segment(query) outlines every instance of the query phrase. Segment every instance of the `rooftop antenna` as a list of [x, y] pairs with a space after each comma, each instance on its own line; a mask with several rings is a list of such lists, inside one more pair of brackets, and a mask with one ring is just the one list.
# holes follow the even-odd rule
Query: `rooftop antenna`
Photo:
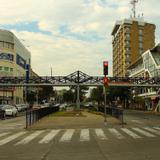
[[133, 13], [133, 17], [136, 18], [136, 3], [138, 3], [138, 0], [131, 0], [131, 3], [133, 7], [132, 9]]

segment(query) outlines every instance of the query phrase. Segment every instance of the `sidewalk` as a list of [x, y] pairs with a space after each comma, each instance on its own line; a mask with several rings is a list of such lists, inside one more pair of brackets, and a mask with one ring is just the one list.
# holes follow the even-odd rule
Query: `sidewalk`
[[[42, 119], [31, 127], [30, 129], [36, 130], [45, 129], [73, 129], [90, 128], [95, 128], [104, 127], [104, 117], [102, 115], [98, 115], [86, 112], [82, 112], [82, 114], [85, 116], [81, 117], [59, 117], [49, 116]], [[112, 117], [107, 115], [107, 126], [116, 125], [120, 126], [120, 121], [115, 118]]]

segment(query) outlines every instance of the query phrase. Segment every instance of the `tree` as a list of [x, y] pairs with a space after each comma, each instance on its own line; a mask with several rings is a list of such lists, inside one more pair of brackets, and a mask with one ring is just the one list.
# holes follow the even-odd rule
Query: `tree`
[[52, 96], [54, 96], [55, 92], [56, 91], [54, 91], [52, 86], [43, 86], [42, 85], [41, 90], [40, 89], [38, 95], [39, 101], [45, 100], [43, 99], [50, 100], [48, 99]]
[[[79, 94], [81, 103], [85, 98], [86, 93], [88, 92], [89, 87], [85, 86], [80, 86], [80, 91]], [[71, 89], [69, 90], [73, 90], [71, 91], [75, 94], [73, 94], [74, 100], [75, 103], [77, 99], [77, 86], [73, 86], [69, 88]]]
[[91, 100], [99, 102], [98, 103], [99, 106], [100, 104], [104, 99], [103, 96], [103, 87], [99, 86], [101, 87], [93, 88], [91, 91], [91, 92], [90, 96]]
[[73, 94], [72, 90], [67, 90], [69, 91], [65, 91], [63, 94], [63, 101], [66, 102], [73, 102], [74, 100], [74, 92]]

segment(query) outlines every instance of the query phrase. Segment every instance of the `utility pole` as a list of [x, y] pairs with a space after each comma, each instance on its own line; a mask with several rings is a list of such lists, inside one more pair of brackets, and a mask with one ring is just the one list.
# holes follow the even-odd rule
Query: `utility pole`
[[51, 78], [52, 76], [52, 67], [50, 67], [51, 71]]

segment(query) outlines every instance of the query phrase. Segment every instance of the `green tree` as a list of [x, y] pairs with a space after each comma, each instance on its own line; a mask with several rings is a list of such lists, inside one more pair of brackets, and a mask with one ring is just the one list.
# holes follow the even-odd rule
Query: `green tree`
[[66, 102], [73, 102], [74, 100], [74, 92], [72, 92], [71, 88], [70, 90], [66, 90], [63, 94], [63, 101]]
[[91, 92], [90, 96], [91, 100], [99, 102], [98, 103], [99, 106], [103, 100], [104, 102], [104, 100], [103, 96], [104, 98], [103, 93], [103, 88], [101, 85], [100, 87], [94, 88], [91, 90]]
[[41, 89], [40, 89], [38, 94], [39, 102], [43, 100], [43, 99], [50, 100], [48, 99], [52, 96], [54, 96], [55, 92], [56, 91], [54, 91], [52, 86], [42, 86]]

